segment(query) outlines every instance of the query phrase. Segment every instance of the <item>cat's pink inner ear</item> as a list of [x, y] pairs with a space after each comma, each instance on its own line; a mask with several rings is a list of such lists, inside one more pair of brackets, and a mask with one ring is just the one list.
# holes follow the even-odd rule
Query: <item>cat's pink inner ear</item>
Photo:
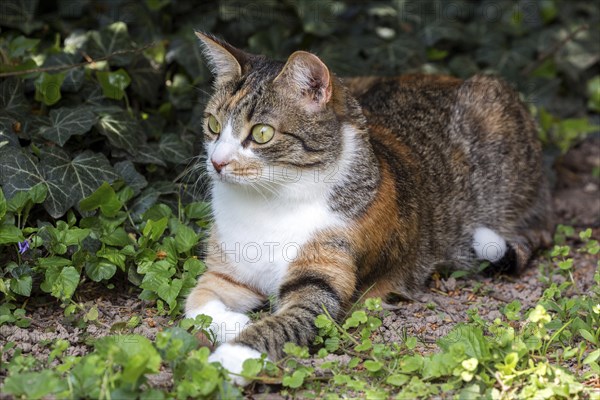
[[208, 65], [212, 72], [215, 76], [217, 84], [225, 83], [225, 82], [239, 78], [242, 74], [242, 67], [245, 55], [242, 51], [215, 37], [198, 31], [194, 32], [200, 40], [203, 52], [207, 59]]
[[329, 71], [325, 64], [315, 55], [304, 51], [297, 51], [290, 56], [281, 72], [275, 79], [275, 81], [285, 80], [288, 83], [298, 88], [302, 94], [309, 97], [311, 101], [321, 105], [328, 103], [332, 95], [332, 85]]

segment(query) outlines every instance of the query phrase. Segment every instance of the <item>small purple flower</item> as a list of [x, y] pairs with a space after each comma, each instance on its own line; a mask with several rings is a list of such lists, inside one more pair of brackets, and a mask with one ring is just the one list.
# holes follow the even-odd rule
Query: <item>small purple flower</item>
[[29, 241], [27, 240], [18, 243], [19, 252], [20, 254], [24, 254], [30, 247]]

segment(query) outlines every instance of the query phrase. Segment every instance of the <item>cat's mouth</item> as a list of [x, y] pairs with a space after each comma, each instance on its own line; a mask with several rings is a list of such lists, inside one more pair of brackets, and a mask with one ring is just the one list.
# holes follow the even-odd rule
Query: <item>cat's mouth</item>
[[224, 169], [219, 172], [214, 171], [213, 175], [213, 179], [219, 181], [233, 184], [246, 185], [250, 185], [257, 182], [265, 179], [263, 171], [259, 169], [249, 169], [245, 168], [243, 169]]

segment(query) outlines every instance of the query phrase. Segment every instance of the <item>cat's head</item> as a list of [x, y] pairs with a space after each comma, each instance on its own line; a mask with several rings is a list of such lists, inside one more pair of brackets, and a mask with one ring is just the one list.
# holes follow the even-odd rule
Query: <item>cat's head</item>
[[308, 52], [298, 51], [292, 54], [285, 63], [246, 53], [212, 36], [197, 32], [210, 68], [215, 76], [215, 89], [206, 107], [204, 122], [205, 145], [207, 156], [206, 167], [213, 180], [223, 182], [227, 185], [240, 185], [273, 192], [284, 186], [298, 184], [319, 179], [319, 172], [335, 169], [343, 151], [343, 122], [348, 101], [346, 91], [318, 57]]

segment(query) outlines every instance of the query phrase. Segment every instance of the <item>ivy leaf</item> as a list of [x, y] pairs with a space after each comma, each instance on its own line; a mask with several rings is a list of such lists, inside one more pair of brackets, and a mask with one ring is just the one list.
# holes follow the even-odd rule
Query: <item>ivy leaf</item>
[[148, 187], [143, 190], [141, 194], [135, 198], [132, 204], [129, 208], [131, 213], [134, 218], [139, 219], [143, 213], [147, 211], [151, 206], [155, 204], [160, 194], [154, 187]]
[[71, 207], [78, 204], [80, 200], [90, 195], [104, 182], [111, 183], [118, 178], [105, 156], [88, 150], [71, 160], [69, 154], [64, 150], [56, 148], [43, 148], [41, 154], [42, 159], [41, 165], [46, 177], [46, 182], [49, 186], [49, 193], [55, 187], [60, 187], [62, 191], [66, 193], [66, 198], [62, 198], [62, 203], [54, 204], [48, 211], [53, 215], [61, 216]]
[[204, 60], [198, 40], [192, 33], [185, 35], [181, 35], [172, 40], [166, 54], [166, 61], [169, 63], [175, 61], [183, 67], [190, 77], [193, 77], [195, 81], [207, 81], [210, 76], [204, 62]]
[[162, 136], [158, 146], [159, 152], [162, 158], [176, 164], [182, 163], [189, 160], [192, 156], [192, 149], [181, 140], [178, 135], [174, 134], [166, 134]]
[[96, 75], [101, 86], [104, 96], [111, 99], [120, 100], [125, 96], [125, 89], [130, 85], [131, 79], [125, 70], [121, 68], [114, 72], [108, 71], [97, 71]]
[[161, 155], [157, 144], [153, 143], [151, 144], [144, 144], [139, 147], [136, 156], [135, 161], [139, 163], [146, 164], [155, 164], [161, 166], [167, 166]]
[[1, 111], [0, 113], [0, 149], [6, 146], [16, 147], [20, 147], [19, 139], [17, 135], [13, 133], [13, 129], [12, 128], [13, 124], [18, 123], [13, 119], [7, 116], [3, 116]]
[[40, 41], [40, 39], [35, 39], [27, 38], [21, 35], [13, 39], [8, 46], [9, 54], [11, 58], [19, 58], [25, 55], [25, 53], [35, 48]]
[[24, 95], [24, 90], [22, 81], [17, 78], [9, 78], [0, 82], [0, 110], [12, 115], [20, 115], [26, 113], [29, 107], [28, 103]]
[[133, 53], [118, 54], [114, 56], [114, 53], [135, 49], [135, 47], [129, 36], [126, 24], [122, 22], [115, 22], [98, 31], [92, 31], [88, 33], [87, 52], [91, 58], [96, 59], [110, 56], [110, 64], [117, 66], [124, 66], [130, 63], [133, 57]]
[[104, 154], [97, 153], [87, 150], [75, 157], [71, 163], [75, 180], [75, 186], [77, 194], [77, 198], [83, 198], [89, 195], [95, 190], [104, 182], [113, 183], [119, 176], [114, 172]]
[[[576, 73], [587, 69], [599, 61], [600, 59], [598, 52], [599, 47], [596, 40], [583, 40], [578, 40], [568, 41], [558, 54], [558, 62], [565, 68], [571, 68]], [[561, 35], [566, 35], [566, 32], [561, 32]]]
[[50, 106], [58, 102], [61, 98], [61, 87], [66, 75], [63, 73], [56, 73], [52, 74], [44, 72], [34, 81], [36, 91], [35, 94], [35, 100], [43, 102], [45, 105]]
[[145, 137], [141, 131], [138, 121], [132, 117], [125, 111], [114, 113], [102, 115], [96, 124], [96, 127], [102, 135], [106, 136], [112, 145], [125, 150], [131, 154], [137, 154], [139, 147], [143, 145], [145, 141]]
[[33, 157], [19, 149], [9, 148], [4, 147], [0, 149], [0, 182], [7, 198], [10, 199], [19, 191], [26, 191], [37, 184], [45, 181]]
[[159, 91], [163, 81], [162, 70], [162, 65], [160, 65], [155, 62], [151, 62], [143, 56], [137, 56], [131, 64], [127, 66], [127, 70], [131, 77], [131, 87], [134, 93], [142, 100], [154, 105], [158, 103], [159, 97]]
[[128, 161], [122, 161], [115, 164], [114, 168], [117, 174], [123, 179], [127, 186], [134, 190], [134, 192], [137, 196], [142, 189], [146, 187], [148, 183], [144, 176], [137, 171], [134, 165], [131, 161], [127, 160]]
[[62, 147], [72, 135], [81, 135], [89, 131], [97, 120], [96, 116], [89, 108], [85, 107], [71, 108], [63, 107], [51, 110], [49, 114], [51, 126], [41, 129], [41, 135], [45, 138], [53, 142], [58, 144]]
[[[74, 93], [79, 91], [83, 86], [85, 75], [85, 71], [83, 67], [79, 67], [75, 68], [70, 68], [65, 71], [65, 77], [61, 87], [62, 91]], [[68, 66], [81, 62], [82, 57], [79, 53], [75, 54], [63, 53], [50, 54], [44, 62], [43, 67]]]
[[18, 29], [27, 35], [43, 26], [44, 22], [37, 16], [36, 12], [38, 4], [38, 0], [3, 0], [2, 8], [0, 14], [0, 25], [7, 27]]
[[46, 179], [40, 170], [36, 161], [32, 156], [20, 150], [0, 148], [0, 182], [7, 198], [11, 198], [19, 192], [23, 191], [27, 191], [39, 183], [44, 183], [48, 188], [48, 194], [44, 202], [44, 206], [50, 215], [55, 218], [62, 216], [72, 205], [71, 195], [71, 191], [67, 186], [63, 186], [61, 183]]
[[118, 101], [112, 100], [105, 97], [99, 83], [95, 80], [85, 80], [82, 88], [79, 94], [84, 100], [83, 104], [87, 106], [91, 106], [93, 111], [98, 115], [114, 113], [122, 111], [123, 109]]

